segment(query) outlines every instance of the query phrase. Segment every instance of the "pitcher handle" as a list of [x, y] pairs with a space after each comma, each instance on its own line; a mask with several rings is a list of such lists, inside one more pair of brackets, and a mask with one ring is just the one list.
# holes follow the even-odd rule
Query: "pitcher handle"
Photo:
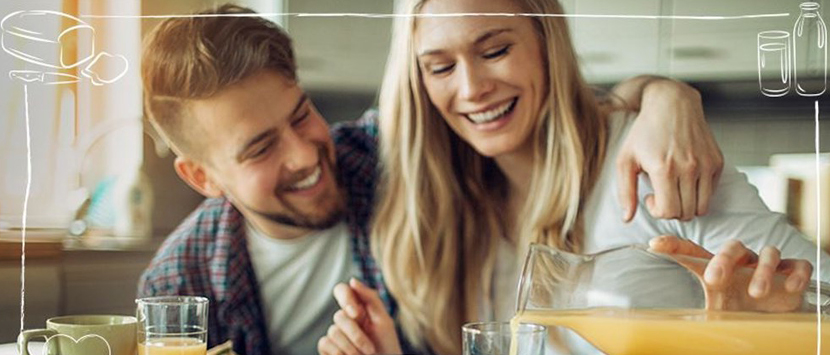
[[811, 280], [804, 294], [803, 310], [814, 312], [818, 305], [821, 315], [830, 316], [830, 283], [819, 281], [820, 285], [820, 290], [816, 286], [816, 280]]
[[48, 338], [57, 334], [57, 331], [50, 329], [35, 329], [33, 330], [23, 330], [18, 337], [17, 346], [19, 355], [30, 355], [28, 349], [28, 344], [30, 339], [41, 336], [48, 339]]

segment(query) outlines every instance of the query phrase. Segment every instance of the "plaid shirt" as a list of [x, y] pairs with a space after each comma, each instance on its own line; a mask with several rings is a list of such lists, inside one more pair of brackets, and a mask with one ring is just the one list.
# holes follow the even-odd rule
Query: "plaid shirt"
[[[269, 344], [266, 322], [262, 311], [259, 289], [246, 245], [244, 217], [227, 199], [206, 199], [165, 241], [139, 281], [138, 297], [165, 295], [198, 295], [210, 298], [208, 337], [208, 346], [212, 347], [230, 339], [234, 344], [234, 351], [240, 354], [271, 354], [271, 346], [277, 344]], [[369, 222], [371, 218], [377, 172], [377, 129], [374, 112], [357, 121], [340, 124], [332, 128], [332, 136], [336, 146], [337, 164], [339, 179], [347, 193], [348, 214], [346, 219], [351, 235], [354, 261], [361, 273], [363, 281], [377, 289], [389, 312], [394, 315], [395, 305], [387, 291], [369, 248]]]

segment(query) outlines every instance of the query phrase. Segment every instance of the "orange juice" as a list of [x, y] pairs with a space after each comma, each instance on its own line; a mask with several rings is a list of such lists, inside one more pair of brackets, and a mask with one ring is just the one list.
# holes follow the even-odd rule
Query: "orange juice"
[[166, 338], [161, 338], [147, 339], [145, 343], [139, 342], [138, 347], [138, 355], [205, 355], [207, 351], [207, 345], [199, 339], [183, 337], [170, 337]]
[[[721, 312], [698, 310], [644, 310], [609, 308], [599, 308], [587, 310], [550, 311], [527, 311], [514, 317], [511, 323], [532, 323], [550, 326], [560, 326], [570, 328], [602, 351], [610, 355], [660, 355], [664, 354], [683, 355], [703, 355], [707, 354], [728, 355], [743, 355], [816, 354], [817, 344], [817, 330], [816, 315], [808, 313], [777, 313]], [[821, 320], [822, 354], [830, 355], [830, 321]]]

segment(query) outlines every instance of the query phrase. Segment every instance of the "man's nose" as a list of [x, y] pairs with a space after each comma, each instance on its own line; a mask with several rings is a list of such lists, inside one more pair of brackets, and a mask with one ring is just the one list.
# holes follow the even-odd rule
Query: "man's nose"
[[316, 144], [310, 140], [292, 131], [287, 133], [284, 139], [286, 158], [284, 166], [289, 172], [296, 172], [311, 168], [317, 165], [319, 161], [319, 152]]

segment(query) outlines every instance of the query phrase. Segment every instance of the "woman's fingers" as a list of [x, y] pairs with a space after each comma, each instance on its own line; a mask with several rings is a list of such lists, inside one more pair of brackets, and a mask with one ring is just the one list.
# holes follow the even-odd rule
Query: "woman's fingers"
[[378, 351], [387, 354], [396, 354], [401, 353], [401, 349], [394, 323], [378, 293], [378, 291], [353, 278], [349, 283], [353, 290], [365, 307], [367, 313], [371, 331], [369, 334], [370, 338], [374, 341]]
[[333, 294], [340, 308], [344, 310], [349, 317], [359, 321], [364, 317], [364, 308], [358, 297], [348, 285], [343, 283], [339, 283], [334, 287]]
[[673, 236], [658, 236], [650, 240], [649, 243], [650, 250], [665, 254], [674, 254], [683, 255], [700, 258], [710, 259], [713, 255], [705, 249], [698, 245], [688, 240]]
[[318, 351], [320, 355], [345, 355], [343, 351], [341, 351], [331, 338], [326, 336], [319, 340], [317, 345]]
[[679, 219], [683, 221], [691, 221], [696, 215], [697, 210], [698, 186], [698, 173], [696, 163], [691, 163], [686, 169], [687, 170], [680, 173], [679, 178], [679, 185], [680, 203], [681, 209]]
[[762, 298], [768, 295], [771, 289], [771, 285], [773, 284], [773, 279], [781, 261], [780, 256], [780, 252], [777, 248], [770, 246], [766, 246], [760, 252], [757, 265], [753, 273], [749, 286], [748, 292], [751, 297], [756, 298]]
[[360, 351], [356, 348], [342, 331], [335, 325], [333, 325], [328, 328], [327, 336], [337, 347], [341, 351], [346, 355], [363, 355], [364, 353]]
[[343, 310], [338, 310], [334, 316], [334, 323], [350, 342], [352, 344], [366, 354], [370, 354], [375, 353], [375, 347], [373, 343], [356, 321], [348, 316], [346, 314]]
[[617, 162], [617, 178], [618, 200], [623, 212], [623, 221], [627, 222], [632, 219], [637, 208], [638, 201], [637, 199], [638, 181], [637, 177], [640, 171], [638, 164], [633, 156], [619, 156]]
[[713, 165], [712, 163], [704, 163], [702, 164], [697, 186], [697, 198], [696, 215], [701, 216], [708, 213], [709, 205], [712, 196], [719, 180], [722, 163]]
[[672, 219], [680, 217], [681, 210], [680, 195], [678, 191], [678, 184], [677, 177], [672, 167], [661, 168], [655, 173], [649, 173], [649, 180], [650, 178], [655, 194], [646, 196], [645, 202], [650, 214], [655, 218], [668, 219]]
[[391, 319], [387, 312], [384, 304], [380, 298], [377, 291], [371, 288], [354, 278], [350, 279], [350, 285], [362, 304], [364, 304], [373, 322], [377, 322], [379, 317], [384, 316]]
[[739, 241], [731, 240], [723, 245], [722, 249], [711, 260], [707, 266], [704, 275], [704, 279], [707, 284], [717, 287], [727, 285], [738, 266], [749, 266], [758, 262], [758, 256], [752, 251], [747, 248]]
[[813, 267], [811, 263], [805, 260], [797, 259], [785, 259], [780, 262], [779, 269], [783, 274], [788, 275], [784, 285], [787, 292], [803, 292], [807, 287], [813, 271]]

